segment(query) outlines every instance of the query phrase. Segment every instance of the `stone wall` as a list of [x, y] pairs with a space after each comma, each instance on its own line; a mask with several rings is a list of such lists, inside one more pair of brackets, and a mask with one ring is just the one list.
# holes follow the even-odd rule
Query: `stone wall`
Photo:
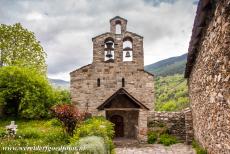
[[196, 139], [201, 145], [207, 149], [210, 154], [230, 154], [230, 81], [230, 12], [230, 0], [221, 0], [219, 1], [212, 1], [211, 10], [207, 15], [206, 20], [207, 25], [203, 29], [199, 44], [197, 48], [197, 54], [188, 80], [189, 86], [189, 94], [193, 117], [194, 134]]
[[148, 118], [148, 126], [149, 130], [153, 130], [158, 128], [164, 126], [168, 129], [169, 133], [170, 134], [175, 136], [180, 140], [188, 143], [192, 143], [191, 142], [193, 138], [192, 121], [191, 111], [190, 109], [186, 109], [186, 110], [179, 112], [155, 112], [157, 111], [150, 112], [150, 114]]

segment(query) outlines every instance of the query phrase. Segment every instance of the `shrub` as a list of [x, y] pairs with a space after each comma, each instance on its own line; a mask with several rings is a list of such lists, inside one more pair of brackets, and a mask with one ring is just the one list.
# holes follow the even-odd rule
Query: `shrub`
[[147, 142], [150, 144], [153, 144], [157, 141], [158, 135], [156, 132], [151, 131], [149, 132], [148, 133], [148, 138]]
[[49, 116], [49, 108], [54, 104], [53, 97], [53, 93], [52, 88], [47, 79], [44, 75], [31, 68], [25, 68], [14, 66], [6, 66], [1, 68], [0, 69], [0, 85], [1, 89], [0, 94], [0, 104], [4, 104], [4, 112], [7, 116], [11, 116], [22, 117], [29, 119], [34, 118], [41, 118]]
[[178, 143], [178, 139], [177, 141], [176, 137], [172, 136], [168, 134], [164, 134], [160, 135], [160, 137], [159, 143], [160, 143], [166, 146], [167, 146]]
[[113, 124], [105, 119], [104, 117], [94, 117], [85, 121], [75, 129], [73, 138], [71, 139], [71, 143], [73, 143], [73, 144], [80, 140], [81, 138], [89, 136], [99, 136], [103, 138], [107, 146], [110, 151], [114, 148], [113, 144], [112, 139], [114, 135]]
[[69, 134], [71, 136], [73, 135], [73, 131], [77, 124], [84, 120], [86, 115], [85, 113], [81, 113], [76, 107], [76, 106], [69, 104], [60, 104], [55, 106], [51, 109], [51, 110], [57, 119], [58, 119], [62, 122], [65, 132]]
[[200, 146], [197, 141], [193, 140], [192, 145], [192, 146], [196, 151], [197, 154], [207, 154], [207, 151]]
[[69, 90], [62, 89], [56, 88], [54, 89], [53, 89], [55, 101], [57, 104], [62, 104], [62, 102], [64, 102], [68, 104], [70, 104], [71, 103], [70, 92]]
[[88, 137], [84, 137], [79, 140], [76, 144], [81, 149], [80, 153], [83, 154], [107, 154], [106, 146], [104, 142], [104, 139], [102, 137], [94, 136], [86, 136]]

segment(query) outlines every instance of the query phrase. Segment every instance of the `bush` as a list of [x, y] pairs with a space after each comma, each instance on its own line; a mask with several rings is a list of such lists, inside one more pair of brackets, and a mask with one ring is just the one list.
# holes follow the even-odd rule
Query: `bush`
[[156, 132], [151, 131], [149, 132], [148, 133], [148, 138], [147, 142], [150, 144], [153, 144], [157, 141], [158, 135]]
[[65, 132], [67, 133], [71, 136], [73, 135], [74, 127], [75, 129], [76, 125], [85, 119], [85, 113], [81, 113], [76, 107], [76, 106], [69, 104], [60, 104], [55, 106], [51, 109], [56, 118], [60, 120], [62, 122]]
[[178, 139], [177, 141], [176, 137], [172, 136], [168, 134], [164, 134], [160, 135], [160, 137], [159, 143], [160, 143], [166, 146], [167, 146], [178, 143]]
[[103, 138], [107, 146], [110, 151], [114, 148], [113, 144], [112, 139], [114, 135], [114, 131], [113, 126], [114, 126], [111, 122], [107, 121], [104, 117], [94, 117], [85, 121], [75, 129], [73, 138], [71, 139], [71, 143], [75, 144], [78, 141], [82, 138], [84, 137], [91, 136], [99, 136]]
[[88, 137], [84, 137], [79, 140], [76, 144], [81, 149], [80, 153], [83, 154], [107, 154], [106, 146], [104, 142], [104, 139], [102, 137], [94, 136], [86, 136]]
[[21, 117], [29, 119], [34, 118], [43, 118], [49, 116], [49, 108], [55, 103], [53, 99], [53, 93], [52, 88], [47, 79], [44, 75], [30, 68], [25, 68], [14, 66], [6, 66], [1, 68], [0, 69], [0, 85], [1, 89], [0, 94], [0, 105], [4, 103], [4, 113], [8, 116], [12, 116]]
[[197, 142], [194, 140], [193, 139], [192, 146], [196, 151], [197, 154], [207, 154], [207, 151], [201, 147], [198, 143], [199, 142]]
[[71, 103], [70, 92], [69, 90], [62, 89], [58, 89], [56, 88], [52, 91], [54, 91], [55, 102], [58, 104], [60, 104], [64, 102], [68, 104], [70, 104]]

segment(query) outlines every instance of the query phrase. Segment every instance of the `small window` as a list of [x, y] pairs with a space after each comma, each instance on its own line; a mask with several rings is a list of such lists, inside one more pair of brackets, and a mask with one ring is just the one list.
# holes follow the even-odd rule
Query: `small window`
[[98, 78], [97, 81], [97, 87], [100, 87], [100, 78]]
[[125, 80], [126, 79], [122, 78], [122, 87], [125, 87]]

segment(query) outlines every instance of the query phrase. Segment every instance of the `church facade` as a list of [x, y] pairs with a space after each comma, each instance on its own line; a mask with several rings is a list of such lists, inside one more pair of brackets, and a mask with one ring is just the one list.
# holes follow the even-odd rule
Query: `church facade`
[[107, 32], [92, 38], [93, 46], [93, 62], [90, 64], [75, 70], [70, 73], [70, 83], [72, 103], [76, 105], [80, 110], [89, 112], [95, 115], [102, 115], [115, 124], [115, 137], [120, 137], [137, 139], [141, 142], [145, 142], [147, 138], [147, 119], [150, 112], [153, 108], [154, 102], [154, 76], [144, 70], [144, 61], [143, 38], [142, 36], [126, 30], [127, 20], [117, 16], [110, 20], [110, 32]]

